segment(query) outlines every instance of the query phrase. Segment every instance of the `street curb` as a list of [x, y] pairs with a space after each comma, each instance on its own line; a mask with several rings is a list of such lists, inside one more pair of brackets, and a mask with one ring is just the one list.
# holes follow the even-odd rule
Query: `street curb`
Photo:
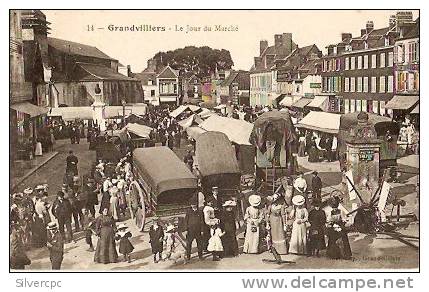
[[22, 177], [18, 179], [15, 183], [10, 186], [11, 190], [13, 190], [27, 178], [39, 169], [46, 164], [60, 153], [57, 151], [55, 151], [51, 156], [46, 159], [29, 172]]

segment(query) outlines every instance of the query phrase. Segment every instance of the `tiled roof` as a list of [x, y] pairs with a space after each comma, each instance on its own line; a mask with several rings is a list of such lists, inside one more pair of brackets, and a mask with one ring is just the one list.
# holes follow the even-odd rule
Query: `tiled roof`
[[112, 80], [133, 81], [138, 81], [138, 79], [132, 78], [121, 74], [108, 67], [102, 65], [85, 63], [79, 63], [78, 61], [77, 66], [83, 70], [87, 74], [82, 74], [78, 79], [83, 81], [100, 80]]
[[179, 74], [177, 70], [172, 69], [170, 66], [168, 66], [164, 67], [157, 76], [157, 78], [178, 78]]
[[148, 82], [150, 80], [152, 80], [152, 85], [156, 85], [156, 75], [158, 75], [154, 72], [143, 72], [139, 73], [135, 73], [134, 76], [134, 77], [140, 80], [143, 86], [144, 85], [149, 85]]
[[109, 56], [102, 52], [102, 51], [95, 47], [79, 43], [69, 41], [55, 38], [48, 37], [48, 44], [52, 47], [67, 54], [85, 56], [99, 58], [103, 59], [116, 60]]

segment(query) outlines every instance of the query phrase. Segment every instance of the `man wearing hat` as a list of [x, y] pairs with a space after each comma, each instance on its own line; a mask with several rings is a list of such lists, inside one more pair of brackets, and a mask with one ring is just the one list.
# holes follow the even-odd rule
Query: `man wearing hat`
[[317, 171], [313, 171], [313, 175], [311, 183], [313, 198], [317, 198], [317, 199], [321, 200], [321, 196], [322, 182], [321, 178], [318, 176], [318, 172]]
[[47, 227], [48, 231], [48, 240], [47, 244], [50, 254], [50, 259], [53, 271], [54, 270], [60, 270], [63, 259], [64, 249], [64, 242], [63, 237], [59, 231], [58, 232], [58, 227], [56, 223], [54, 222], [50, 222]]
[[208, 197], [206, 202], [206, 206], [204, 206], [203, 211], [204, 220], [203, 237], [203, 249], [206, 250], [208, 245], [209, 240], [211, 236], [212, 229], [215, 225], [219, 223], [219, 219], [216, 218], [214, 206], [215, 204], [214, 198], [210, 197]]
[[[64, 197], [64, 193], [60, 190], [57, 194], [57, 198], [54, 202], [52, 206], [52, 213], [58, 221], [59, 228], [59, 232], [62, 234], [63, 238], [66, 238], [68, 243], [73, 239], [72, 226], [71, 227], [72, 207], [70, 201]], [[64, 225], [67, 229], [68, 237], [64, 235]]]
[[202, 259], [203, 247], [202, 237], [202, 233], [204, 226], [204, 219], [203, 212], [198, 209], [198, 199], [195, 195], [191, 200], [191, 209], [186, 212], [185, 219], [185, 230], [187, 231], [186, 240], [186, 255], [188, 260], [190, 260], [191, 249], [193, 241], [196, 240], [197, 244], [199, 258]]
[[76, 157], [71, 149], [69, 152], [69, 154], [66, 159], [66, 173], [71, 173], [76, 176], [77, 174], [78, 176], [78, 160], [77, 155]]

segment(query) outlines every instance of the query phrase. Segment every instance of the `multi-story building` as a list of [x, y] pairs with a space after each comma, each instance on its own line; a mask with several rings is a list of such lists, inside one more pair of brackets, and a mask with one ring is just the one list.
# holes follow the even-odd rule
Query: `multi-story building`
[[317, 87], [321, 84], [320, 69], [320, 59], [322, 53], [315, 44], [300, 48], [296, 48], [290, 55], [283, 59], [276, 60], [276, 69], [272, 69], [277, 71], [276, 98], [276, 103], [282, 102], [282, 105], [289, 106], [302, 97], [312, 98], [321, 90]]
[[419, 31], [419, 19], [417, 19], [412, 29], [407, 33], [398, 38], [395, 43], [394, 57], [395, 77], [394, 75], [396, 93], [394, 97], [386, 105], [386, 107], [393, 110], [395, 116], [401, 118], [405, 115], [411, 113], [419, 113], [418, 102], [419, 104]]
[[284, 33], [274, 35], [274, 46], [268, 46], [268, 41], [264, 40], [260, 40], [260, 49], [259, 56], [254, 57], [254, 63], [250, 71], [250, 103], [252, 106], [259, 105], [265, 106], [266, 105], [272, 105], [274, 100], [277, 95], [277, 70], [275, 70], [275, 60], [286, 58], [298, 46], [293, 42], [291, 33]]
[[242, 104], [249, 104], [248, 97], [249, 99], [250, 83], [250, 73], [247, 71], [243, 71], [232, 71], [224, 81], [220, 84], [221, 100], [225, 103], [229, 103], [237, 105]]
[[156, 77], [156, 83], [158, 87], [159, 97], [159, 103], [162, 104], [162, 103], [167, 104], [169, 103], [178, 105], [180, 103], [181, 89], [181, 84], [178, 70], [175, 70], [168, 65], [164, 67]]
[[147, 68], [140, 73], [132, 73], [131, 76], [136, 78], [140, 80], [141, 82], [143, 93], [144, 98], [144, 102], [150, 104], [155, 105], [159, 105], [159, 90], [157, 85], [156, 60], [154, 59], [149, 59], [147, 62]]
[[345, 113], [358, 111], [373, 112], [381, 115], [392, 114], [391, 110], [386, 108], [386, 103], [393, 98], [395, 93], [394, 78], [395, 74], [394, 63], [394, 45], [396, 39], [410, 30], [413, 23], [412, 14], [405, 12], [390, 17], [389, 26], [376, 30], [372, 21], [368, 21], [365, 28], [361, 30], [360, 36], [354, 37], [349, 33], [342, 33], [341, 43], [327, 46], [328, 52], [323, 58], [322, 69], [322, 92], [329, 97], [330, 105], [330, 111]]

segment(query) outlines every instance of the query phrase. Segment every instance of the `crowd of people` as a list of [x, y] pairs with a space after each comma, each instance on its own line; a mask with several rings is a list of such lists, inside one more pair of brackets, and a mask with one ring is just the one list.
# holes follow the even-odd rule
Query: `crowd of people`
[[[237, 257], [240, 253], [257, 254], [268, 251], [282, 255], [293, 254], [319, 257], [324, 254], [331, 259], [351, 259], [352, 255], [347, 233], [348, 229], [344, 215], [339, 209], [340, 201], [337, 197], [322, 201], [322, 180], [315, 170], [309, 187], [303, 173], [297, 173], [296, 178], [283, 177], [281, 186], [271, 195], [267, 197], [257, 192], [249, 197], [232, 197], [225, 200], [220, 199], [218, 187], [213, 187], [211, 194], [202, 194], [204, 199], [202, 204], [200, 196], [194, 196], [189, 203], [190, 207], [180, 223], [178, 219], [151, 218], [148, 235], [154, 262], [169, 260], [186, 262], [191, 259], [192, 245], [196, 242], [198, 258], [202, 260], [207, 253], [212, 255], [213, 261], [218, 261], [225, 257]], [[124, 261], [132, 262], [135, 239], [124, 222], [130, 218], [134, 219], [142, 232], [141, 217], [143, 212], [140, 198], [131, 191], [130, 186], [135, 182], [132, 167], [131, 149], [122, 149], [126, 155], [116, 164], [100, 160], [89, 173], [79, 176], [78, 158], [71, 150], [66, 160], [66, 169], [62, 188], [53, 202], [49, 198], [47, 185], [39, 185], [12, 195], [10, 211], [11, 225], [11, 269], [23, 269], [32, 262], [25, 254], [29, 247], [48, 248], [53, 269], [60, 269], [64, 255], [64, 244], [77, 240], [76, 233], [82, 232], [89, 251], [94, 253], [94, 262], [107, 264], [118, 262], [120, 253]], [[151, 144], [160, 143], [171, 148], [180, 148], [181, 140], [185, 137], [177, 119], [170, 116], [171, 107], [157, 107], [150, 110], [139, 122], [153, 128], [150, 138]], [[311, 131], [299, 131], [298, 136], [298, 156], [309, 156], [309, 162], [332, 161], [337, 159], [337, 141], [334, 135], [318, 135]], [[102, 134], [97, 127], [89, 127], [80, 122], [54, 123], [51, 131], [55, 137], [67, 136], [72, 144], [80, 142], [80, 138], [86, 137], [90, 143], [90, 150], [94, 149], [93, 145]], [[252, 123], [265, 108], [240, 107], [232, 110], [231, 117], [244, 119]], [[188, 150], [183, 160], [191, 170], [195, 171], [193, 152]], [[406, 130], [402, 130], [401, 135], [409, 139], [409, 125]], [[242, 219], [239, 210], [242, 205], [248, 206], [244, 211]], [[241, 251], [239, 243], [243, 231], [244, 241]], [[109, 124], [110, 129], [115, 130], [115, 124]], [[95, 235], [98, 242], [92, 242]]]

